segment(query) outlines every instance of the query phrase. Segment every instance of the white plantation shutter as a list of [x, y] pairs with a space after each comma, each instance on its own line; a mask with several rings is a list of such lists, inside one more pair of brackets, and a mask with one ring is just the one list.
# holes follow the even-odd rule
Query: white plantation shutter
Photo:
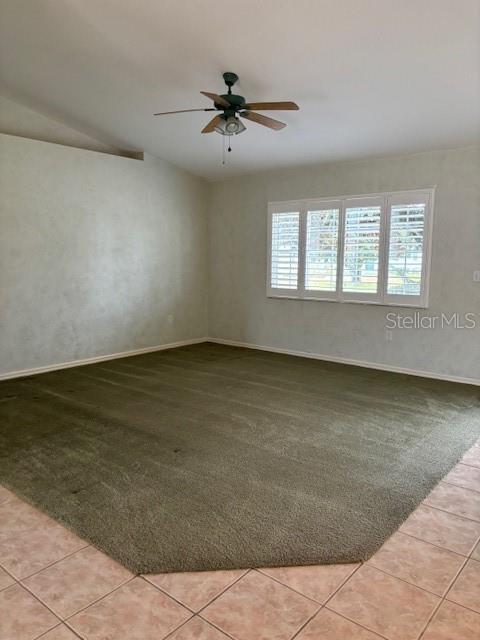
[[307, 210], [307, 217], [305, 263], [305, 290], [314, 291], [336, 292], [337, 288], [338, 237], [340, 212], [338, 207], [318, 210]]
[[300, 220], [300, 212], [288, 212], [272, 213], [271, 224], [271, 278], [270, 285], [272, 289], [289, 290], [296, 290], [298, 286], [299, 242]]
[[369, 295], [377, 296], [380, 256], [380, 245], [381, 215], [382, 209], [381, 202], [365, 206], [360, 203], [348, 202], [345, 211], [344, 238], [343, 279], [343, 292], [354, 293], [363, 297]]
[[426, 305], [429, 261], [428, 256], [430, 233], [430, 213], [432, 192], [416, 192], [411, 194], [393, 194], [388, 198], [387, 211], [387, 254], [385, 302], [393, 304], [409, 304], [421, 306]]
[[390, 211], [390, 221], [388, 273], [387, 290], [388, 294], [407, 295], [414, 295], [419, 296], [421, 293], [425, 216], [426, 206], [423, 202], [419, 204], [393, 205]]
[[420, 307], [427, 307], [428, 297], [434, 188], [400, 192], [283, 202], [269, 204], [269, 230], [267, 296], [313, 300], [323, 300]]

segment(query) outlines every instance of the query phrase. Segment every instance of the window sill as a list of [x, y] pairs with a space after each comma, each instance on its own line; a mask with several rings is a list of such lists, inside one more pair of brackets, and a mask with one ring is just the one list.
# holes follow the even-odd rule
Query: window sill
[[314, 297], [303, 297], [291, 295], [267, 293], [267, 298], [312, 302], [325, 302], [337, 304], [350, 304], [375, 306], [409, 308], [424, 309], [428, 309], [428, 303], [405, 303], [388, 301], [388, 302], [364, 300], [354, 300], [348, 299], [342, 300], [330, 298]]

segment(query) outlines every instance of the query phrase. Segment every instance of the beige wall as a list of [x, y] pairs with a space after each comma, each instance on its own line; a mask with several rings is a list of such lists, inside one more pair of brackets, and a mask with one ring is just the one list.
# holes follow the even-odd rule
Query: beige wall
[[206, 187], [205, 182], [160, 160], [148, 157], [145, 162], [6, 135], [0, 135], [0, 374], [205, 336], [207, 332], [207, 294]]
[[[209, 336], [258, 345], [275, 347], [447, 375], [480, 379], [480, 283], [473, 283], [473, 270], [480, 270], [480, 151], [478, 147], [451, 151], [424, 153], [403, 157], [307, 167], [267, 172], [232, 179], [211, 185], [209, 212]], [[266, 297], [267, 202], [275, 201], [420, 188], [437, 185], [434, 215], [430, 308], [422, 312], [434, 315], [471, 312], [477, 314], [477, 328], [473, 330], [456, 330], [451, 327], [437, 330], [393, 330], [392, 341], [386, 341], [385, 316], [390, 310], [411, 315], [412, 310], [380, 306], [272, 299]]]

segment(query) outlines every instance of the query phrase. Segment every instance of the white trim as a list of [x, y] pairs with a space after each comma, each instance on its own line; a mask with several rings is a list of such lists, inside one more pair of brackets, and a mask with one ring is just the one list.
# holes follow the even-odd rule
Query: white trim
[[206, 341], [214, 343], [247, 348], [251, 349], [295, 356], [357, 366], [372, 369], [410, 375], [420, 377], [480, 386], [480, 379], [442, 374], [390, 365], [335, 356], [331, 356], [309, 352], [299, 351], [270, 346], [260, 345], [238, 341], [209, 337]]
[[0, 374], [0, 381], [45, 373], [58, 370], [80, 366], [127, 357], [185, 346], [201, 343], [209, 341], [205, 336], [201, 338], [190, 339], [159, 345], [99, 356], [43, 366]]
[[45, 373], [53, 371], [133, 356], [185, 346], [207, 342], [283, 354], [368, 368], [379, 370], [405, 374], [414, 376], [480, 386], [480, 379], [442, 374], [371, 362], [347, 358], [281, 348], [225, 339], [210, 337], [190, 339], [160, 345], [78, 360], [0, 374], [0, 380], [5, 380]]
[[435, 190], [437, 185], [433, 185], [420, 188], [407, 189], [392, 191], [379, 192], [355, 194], [334, 195], [303, 199], [284, 201], [272, 201], [267, 204], [270, 206], [275, 207], [279, 207], [279, 212], [281, 212], [285, 205], [289, 206], [298, 207], [300, 203], [306, 203], [308, 207], [310, 202], [318, 203], [332, 201], [365, 199], [368, 200], [369, 198], [382, 197], [386, 195], [393, 196], [401, 196], [405, 194], [423, 193], [433, 191]]

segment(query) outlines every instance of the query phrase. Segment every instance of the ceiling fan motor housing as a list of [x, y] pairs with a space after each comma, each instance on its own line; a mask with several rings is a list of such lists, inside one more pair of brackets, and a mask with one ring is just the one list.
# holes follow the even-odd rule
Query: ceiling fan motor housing
[[219, 109], [224, 111], [226, 116], [234, 115], [238, 110], [242, 109], [246, 99], [242, 96], [234, 94], [224, 94], [220, 96], [225, 99], [231, 106], [229, 109], [219, 104], [215, 103], [215, 107]]

